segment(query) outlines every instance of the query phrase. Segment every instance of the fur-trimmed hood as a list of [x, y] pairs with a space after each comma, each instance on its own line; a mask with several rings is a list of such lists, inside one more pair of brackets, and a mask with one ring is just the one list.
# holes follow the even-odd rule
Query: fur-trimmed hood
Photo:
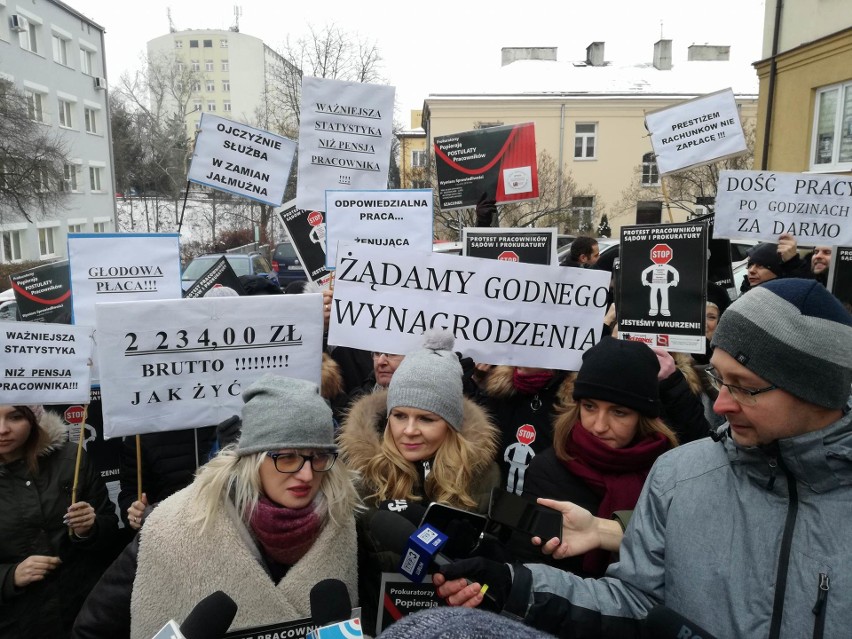
[[343, 379], [340, 367], [336, 361], [324, 351], [322, 355], [321, 374], [321, 394], [323, 398], [330, 401], [334, 399], [339, 395], [344, 392], [344, 386]]
[[[337, 439], [342, 453], [349, 467], [359, 472], [380, 451], [381, 441], [387, 418], [387, 391], [377, 391], [363, 396], [352, 405], [343, 423]], [[499, 434], [484, 410], [471, 400], [464, 398], [463, 418], [459, 434], [472, 444], [473, 457], [471, 470], [474, 477], [483, 474], [494, 461], [498, 444]]]
[[[480, 385], [481, 390], [490, 398], [499, 399], [506, 399], [519, 394], [514, 385], [513, 380], [515, 367], [506, 365], [499, 365], [491, 368]], [[577, 373], [554, 370], [554, 377], [541, 392], [546, 393], [555, 392], [555, 405], [557, 405], [572, 401], [573, 385]]]
[[62, 448], [68, 442], [68, 426], [59, 415], [49, 410], [45, 410], [44, 414], [39, 421], [38, 426], [48, 434], [48, 442], [38, 451], [38, 456], [42, 457]]

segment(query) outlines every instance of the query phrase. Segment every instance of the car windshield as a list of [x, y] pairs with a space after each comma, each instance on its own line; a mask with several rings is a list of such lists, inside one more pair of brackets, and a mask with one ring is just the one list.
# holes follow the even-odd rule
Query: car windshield
[[[192, 260], [183, 273], [182, 280], [198, 280], [221, 256], [208, 256], [206, 257], [199, 257]], [[227, 260], [235, 272], [237, 276], [246, 275], [250, 274], [249, 259], [244, 256], [226, 256]]]
[[278, 261], [297, 258], [293, 245], [289, 243], [281, 243], [276, 246], [275, 253], [273, 257], [274, 261]]

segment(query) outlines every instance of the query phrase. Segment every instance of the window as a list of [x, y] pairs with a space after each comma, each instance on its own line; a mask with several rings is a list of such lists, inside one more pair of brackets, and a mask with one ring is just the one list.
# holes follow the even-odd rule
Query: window
[[177, 62], [176, 65], [176, 71], [180, 74], [184, 72], [185, 66], [182, 62]]
[[231, 112], [231, 102], [227, 100], [223, 102], [223, 111], [227, 112]]
[[22, 242], [21, 239], [22, 231], [6, 231], [2, 233], [2, 262], [22, 261], [22, 256], [21, 246]]
[[196, 72], [200, 71], [200, 64], [198, 60], [192, 60], [191, 63], [191, 67], [192, 71]]
[[108, 222], [104, 221], [98, 222], [97, 221], [93, 223], [94, 231], [96, 233], [104, 233], [108, 232]]
[[645, 186], [654, 186], [659, 185], [659, 174], [657, 165], [655, 159], [655, 155], [652, 153], [645, 153], [642, 158], [642, 169], [641, 184]]
[[220, 48], [228, 48], [228, 41], [227, 39], [224, 39], [220, 40]]
[[99, 192], [102, 190], [101, 185], [101, 175], [102, 169], [99, 167], [95, 167], [89, 166], [90, 187], [91, 191], [95, 192]]
[[68, 223], [68, 234], [77, 233], [81, 233], [85, 232], [85, 224], [81, 223], [76, 224], [72, 224]]
[[27, 102], [28, 116], [31, 120], [44, 123], [45, 122], [43, 105], [43, 98], [42, 94], [32, 91], [27, 90], [25, 94]]
[[190, 48], [198, 48], [198, 40], [190, 40]]
[[59, 116], [59, 126], [66, 128], [73, 128], [73, 104], [66, 100], [60, 99], [58, 100]]
[[214, 92], [215, 90], [215, 81], [211, 80], [207, 80], [206, 83], [206, 91], [209, 92]]
[[184, 44], [182, 40], [175, 40], [174, 44], [176, 49], [182, 49]]
[[38, 184], [38, 191], [42, 192], [46, 192], [50, 190], [50, 184], [49, 173], [46, 166], [41, 165], [36, 167], [34, 170], [34, 176]]
[[80, 69], [82, 73], [89, 75], [93, 75], [93, 60], [94, 56], [93, 52], [85, 49], [80, 48]]
[[595, 159], [595, 147], [596, 129], [597, 125], [594, 123], [577, 123], [575, 126], [575, 146], [574, 155], [575, 159]]
[[592, 224], [594, 208], [594, 196], [576, 196], [572, 198], [572, 206], [571, 208], [572, 220], [578, 232], [588, 232], [592, 230]]
[[229, 71], [229, 61], [227, 60], [222, 60], [221, 63], [221, 70], [226, 72]]
[[77, 173], [77, 166], [70, 163], [65, 163], [63, 169], [63, 175], [62, 190], [68, 192], [78, 192]]
[[196, 81], [195, 81], [191, 83], [190, 87], [191, 91], [195, 92], [199, 92], [201, 90], [201, 86], [200, 82]]
[[428, 180], [412, 180], [411, 184], [411, 188], [417, 189], [430, 188]]
[[205, 71], [210, 72], [214, 71], [214, 61], [212, 60], [206, 60], [205, 63]]
[[97, 110], [95, 109], [86, 107], [84, 108], [85, 128], [87, 132], [95, 134], [98, 133], [97, 126]]
[[813, 129], [811, 169], [819, 171], [852, 171], [852, 82], [846, 83], [824, 88], [816, 93], [815, 115]]
[[230, 81], [228, 80], [223, 80], [222, 85], [222, 91], [225, 92], [229, 92], [230, 90]]
[[27, 19], [26, 28], [18, 33], [19, 37], [19, 43], [21, 48], [35, 53], [39, 53], [38, 42], [39, 25]]
[[53, 56], [54, 61], [63, 65], [68, 66], [67, 45], [67, 41], [57, 34], [52, 34]]
[[51, 257], [55, 255], [55, 227], [38, 228], [39, 240], [40, 257], [44, 258], [47, 257]]
[[636, 224], [657, 224], [661, 222], [662, 214], [662, 201], [640, 201], [637, 203], [636, 216]]
[[212, 48], [212, 39], [207, 39], [203, 40], [203, 47], [206, 48]]
[[209, 112], [215, 112], [216, 110], [216, 105], [214, 101], [207, 101], [206, 106], [206, 110]]
[[193, 101], [193, 111], [201, 111], [202, 109], [202, 101], [197, 99]]
[[427, 163], [427, 152], [424, 150], [414, 150], [412, 152], [411, 167], [425, 167]]

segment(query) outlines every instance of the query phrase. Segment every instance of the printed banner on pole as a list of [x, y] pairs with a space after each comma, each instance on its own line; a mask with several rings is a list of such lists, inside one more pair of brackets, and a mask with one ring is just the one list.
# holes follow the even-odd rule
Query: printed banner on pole
[[434, 252], [427, 253], [350, 243], [339, 245], [334, 296], [329, 331], [329, 343], [375, 351], [405, 353], [421, 347], [423, 331], [430, 328], [447, 328], [455, 334], [455, 349], [481, 363], [578, 370], [583, 352], [600, 340], [610, 277], [610, 272], [536, 265], [442, 254]]
[[539, 196], [534, 123], [519, 124], [484, 128], [435, 138], [434, 147], [438, 186], [439, 208], [445, 210], [475, 206], [484, 193], [498, 203], [535, 199]]
[[852, 180], [847, 176], [754, 171], [721, 171], [719, 179], [715, 207], [716, 221], [714, 231], [716, 237], [757, 240], [776, 242], [779, 235], [786, 233], [793, 234], [800, 245], [844, 246], [852, 244], [852, 224], [849, 219], [852, 208]]
[[710, 163], [745, 153], [748, 149], [733, 91], [729, 88], [702, 96], [677, 105], [645, 114], [646, 127], [650, 133], [659, 173], [663, 175]]
[[433, 194], [431, 189], [356, 191], [326, 191], [327, 230], [326, 243], [326, 267], [333, 268], [336, 262], [338, 242], [356, 242], [375, 246], [402, 247], [421, 252], [433, 251]]
[[309, 380], [319, 385], [323, 341], [322, 298], [320, 294], [216, 298], [99, 304], [96, 310], [105, 435], [109, 437], [174, 430], [211, 425], [240, 412], [242, 404], [241, 392], [265, 373]]
[[71, 297], [69, 261], [63, 260], [31, 269], [11, 275], [10, 280], [17, 304], [20, 321], [70, 324], [72, 304]]
[[3, 364], [0, 370], [3, 374], [0, 384], [0, 404], [44, 404], [87, 403], [89, 399], [93, 345], [93, 328], [89, 326], [27, 322], [11, 322], [0, 325], [0, 348]]
[[75, 324], [95, 325], [95, 303], [102, 302], [127, 301], [182, 298], [179, 250], [179, 234], [105, 234], [70, 234], [68, 238], [68, 249], [73, 297], [73, 316]]
[[430, 575], [425, 576], [421, 583], [414, 583], [405, 577], [397, 573], [382, 572], [377, 615], [376, 628], [377, 635], [404, 616], [423, 610], [445, 605], [445, 603], [437, 594]]
[[704, 353], [706, 344], [705, 331], [705, 313], [708, 229], [705, 224], [684, 223], [672, 224], [625, 226], [621, 228], [620, 271], [619, 300], [617, 304], [619, 337], [661, 347], [673, 352]]
[[227, 287], [232, 289], [240, 295], [244, 295], [245, 291], [237, 275], [225, 256], [223, 256], [216, 260], [213, 264], [202, 276], [197, 279], [184, 295], [187, 298], [200, 298], [215, 287]]
[[387, 188], [391, 144], [393, 136], [393, 113], [395, 88], [391, 86], [308, 77], [303, 77], [298, 156], [297, 208], [314, 211], [325, 210], [325, 190], [338, 189], [368, 190]]
[[837, 247], [833, 250], [828, 279], [829, 289], [845, 306], [852, 313], [852, 246], [845, 246], [843, 247]]
[[491, 228], [465, 227], [462, 233], [463, 255], [475, 257], [533, 264], [550, 265], [557, 265], [557, 228]]
[[274, 206], [281, 206], [297, 146], [294, 141], [268, 131], [206, 113], [202, 113], [190, 168], [187, 177], [189, 181]]
[[301, 266], [296, 268], [303, 268], [308, 278], [321, 289], [329, 288], [332, 278], [332, 273], [326, 266], [325, 252], [326, 248], [326, 231], [327, 227], [323, 213], [319, 211], [310, 211], [296, 208], [295, 200], [290, 200], [276, 211], [290, 239]]

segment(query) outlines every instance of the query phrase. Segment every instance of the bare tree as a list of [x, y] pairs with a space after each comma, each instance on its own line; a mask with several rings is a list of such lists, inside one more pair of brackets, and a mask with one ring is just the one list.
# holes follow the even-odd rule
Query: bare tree
[[58, 208], [63, 202], [67, 192], [65, 177], [67, 158], [67, 146], [60, 133], [38, 123], [34, 105], [7, 80], [0, 78], [0, 223], [7, 218], [22, 218], [29, 222]]

